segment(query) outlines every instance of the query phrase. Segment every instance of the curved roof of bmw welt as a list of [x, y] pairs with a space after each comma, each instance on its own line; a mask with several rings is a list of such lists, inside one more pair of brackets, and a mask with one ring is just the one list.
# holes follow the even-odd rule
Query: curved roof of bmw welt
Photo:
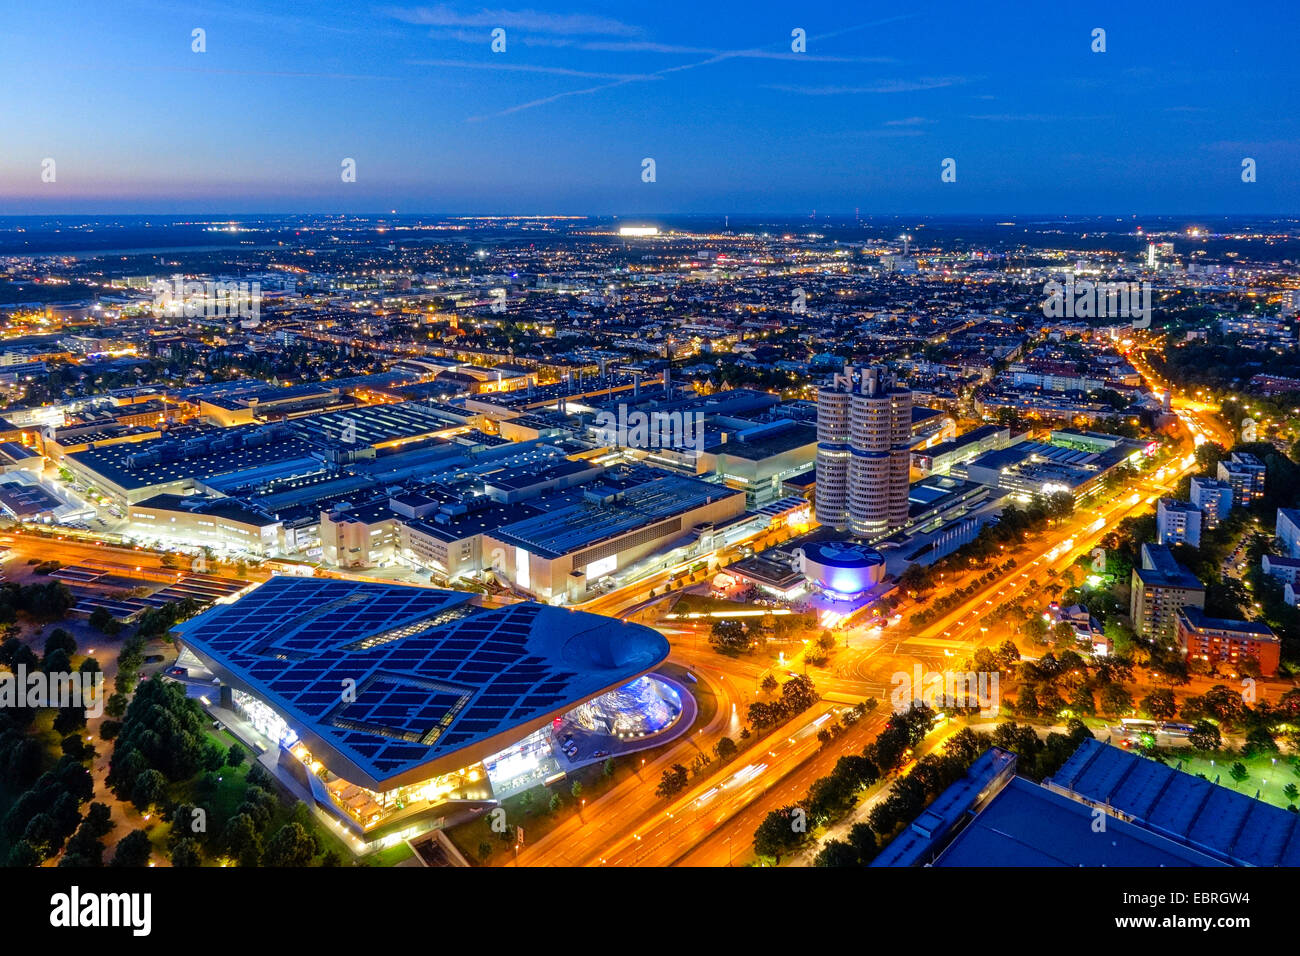
[[257, 698], [276, 711], [332, 772], [376, 792], [400, 787], [469, 766], [504, 749], [583, 702], [624, 685], [655, 667], [668, 656], [669, 643], [653, 629], [596, 615], [530, 602], [490, 610], [474, 606], [469, 593], [404, 585], [285, 577], [271, 579], [231, 604], [214, 606], [176, 628], [180, 638], [224, 682]]

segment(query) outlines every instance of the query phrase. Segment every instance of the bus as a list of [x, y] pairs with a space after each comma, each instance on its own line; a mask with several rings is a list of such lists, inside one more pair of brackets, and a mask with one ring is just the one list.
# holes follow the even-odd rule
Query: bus
[[1120, 729], [1122, 734], [1129, 737], [1134, 737], [1144, 734], [1154, 735], [1160, 728], [1156, 721], [1136, 718], [1122, 718], [1120, 724]]

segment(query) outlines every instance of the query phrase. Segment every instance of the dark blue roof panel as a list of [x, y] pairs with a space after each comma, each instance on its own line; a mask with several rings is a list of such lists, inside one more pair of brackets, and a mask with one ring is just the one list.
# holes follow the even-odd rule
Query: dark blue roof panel
[[404, 585], [285, 577], [273, 578], [231, 604], [215, 606], [176, 628], [183, 642], [211, 664], [221, 679], [267, 702], [304, 740], [334, 750], [362, 773], [359, 782], [377, 788], [470, 744], [483, 742], [586, 701], [651, 669], [668, 655], [668, 642], [652, 629], [599, 616], [530, 602], [491, 610], [473, 606], [470, 593]]

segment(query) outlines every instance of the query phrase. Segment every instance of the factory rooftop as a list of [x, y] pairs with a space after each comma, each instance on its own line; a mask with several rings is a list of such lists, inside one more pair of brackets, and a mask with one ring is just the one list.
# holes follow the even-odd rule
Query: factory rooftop
[[280, 465], [286, 476], [294, 471], [320, 465], [316, 446], [276, 430], [277, 426], [237, 426], [184, 440], [166, 436], [140, 442], [109, 445], [69, 454], [68, 460], [84, 466], [106, 480], [127, 491], [193, 479], [203, 480], [220, 475], [242, 472], [268, 465]]
[[582, 501], [543, 515], [506, 526], [494, 534], [500, 540], [523, 548], [532, 553], [554, 558], [672, 517], [682, 512], [737, 493], [719, 485], [687, 477], [665, 476], [623, 489], [611, 488], [605, 478], [589, 487]]

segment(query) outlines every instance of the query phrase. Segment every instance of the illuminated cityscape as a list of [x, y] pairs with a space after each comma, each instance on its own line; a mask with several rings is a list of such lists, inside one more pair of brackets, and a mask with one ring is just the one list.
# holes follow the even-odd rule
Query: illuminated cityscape
[[[1151, 9], [1099, 12], [1097, 29], [1055, 11], [905, 9], [849, 21], [835, 8], [620, 11], [431, 7], [154, 9], [129, 0], [138, 31], [69, 0], [68, 64], [46, 89], [24, 79], [50, 45], [25, 13], [6, 74], [18, 91], [0, 179], [0, 856], [7, 868], [97, 870], [110, 882], [56, 883], [51, 926], [97, 926], [123, 869], [345, 869], [610, 870], [603, 891], [632, 900], [624, 874], [653, 869], [909, 870], [933, 894], [962, 887], [943, 870], [986, 869], [1000, 890], [1030, 888], [1020, 870], [1300, 867], [1300, 157], [1289, 46], [1300, 15], [1218, 27], [1258, 62], [1255, 88], [1220, 66], [1195, 76], [1151, 35], [1213, 63], [1203, 32]], [[1189, 902], [1135, 875], [1095, 886], [1103, 922]], [[189, 98], [215, 129], [148, 131], [144, 118]], [[91, 152], [73, 134], [105, 129], [81, 100], [103, 79], [101, 112], [120, 126]], [[1128, 107], [1144, 131], [1140, 148], [1107, 131]], [[986, 22], [1007, 24], [997, 49], [966, 48]], [[95, 51], [98, 32], [136, 66], [108, 65]], [[1196, 1], [1183, 21], [1223, 15]], [[1033, 50], [1017, 70], [990, 61]]]

